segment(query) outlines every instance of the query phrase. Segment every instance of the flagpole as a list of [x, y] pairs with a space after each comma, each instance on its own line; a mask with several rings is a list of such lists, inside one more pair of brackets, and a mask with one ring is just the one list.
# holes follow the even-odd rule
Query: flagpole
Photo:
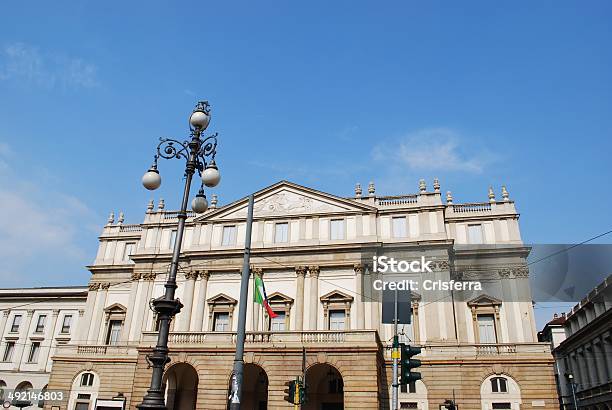
[[240, 410], [242, 392], [244, 361], [243, 363], [244, 348], [246, 333], [246, 319], [250, 269], [251, 236], [253, 219], [254, 196], [252, 193], [248, 198], [248, 209], [246, 227], [245, 245], [239, 302], [239, 312], [235, 355], [232, 378], [231, 393], [229, 398], [230, 404], [230, 410]]

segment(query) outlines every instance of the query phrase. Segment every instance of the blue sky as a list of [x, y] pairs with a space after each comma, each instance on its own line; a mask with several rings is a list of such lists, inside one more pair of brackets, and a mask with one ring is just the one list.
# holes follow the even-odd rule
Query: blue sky
[[[443, 191], [451, 190], [457, 202], [485, 201], [489, 184], [498, 192], [505, 183], [520, 211], [523, 237], [526, 242], [577, 243], [612, 228], [610, 172], [612, 117], [612, 66], [611, 29], [612, 5], [608, 2], [528, 2], [505, 4], [486, 2], [272, 2], [77, 2], [5, 3], [0, 16], [0, 209], [3, 221], [0, 230], [1, 286], [28, 286], [85, 283], [89, 275], [83, 266], [94, 260], [98, 234], [110, 211], [124, 211], [128, 222], [140, 222], [151, 194], [141, 188], [139, 179], [149, 164], [158, 136], [186, 136], [188, 114], [198, 99], [209, 99], [214, 108], [211, 129], [220, 133], [218, 161], [224, 178], [217, 191], [223, 204], [284, 178], [343, 196], [352, 194], [355, 182], [375, 181], [380, 194], [416, 193], [419, 178], [440, 178]], [[178, 206], [181, 163], [162, 163], [163, 186], [154, 196], [164, 198], [171, 209]]]

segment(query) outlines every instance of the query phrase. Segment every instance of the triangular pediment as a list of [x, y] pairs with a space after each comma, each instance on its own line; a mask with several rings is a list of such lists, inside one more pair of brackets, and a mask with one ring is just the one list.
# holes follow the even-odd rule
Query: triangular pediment
[[115, 303], [105, 308], [104, 311], [107, 313], [114, 313], [121, 312], [125, 313], [127, 311], [126, 307], [121, 304], [117, 303]]
[[351, 296], [347, 294], [337, 290], [334, 290], [320, 297], [320, 300], [324, 302], [352, 302], [354, 298]]
[[495, 298], [487, 295], [486, 294], [482, 294], [482, 295], [476, 297], [467, 302], [468, 306], [472, 307], [485, 306], [497, 306], [502, 304], [501, 300]]
[[278, 292], [271, 293], [273, 294], [268, 295], [268, 300], [270, 304], [275, 303], [282, 303], [286, 304], [287, 303], [292, 304], [294, 300], [294, 299], [282, 293]]
[[237, 300], [236, 300], [229, 296], [222, 293], [218, 294], [206, 300], [209, 304], [224, 305], [233, 305], [237, 303]]
[[[362, 203], [319, 191], [286, 181], [281, 181], [255, 193], [254, 214], [255, 219], [263, 217], [287, 217], [311, 214], [322, 214], [375, 212], [376, 208]], [[248, 197], [246, 197], [199, 217], [195, 221], [201, 221], [223, 219], [233, 220], [245, 219], [247, 215]]]

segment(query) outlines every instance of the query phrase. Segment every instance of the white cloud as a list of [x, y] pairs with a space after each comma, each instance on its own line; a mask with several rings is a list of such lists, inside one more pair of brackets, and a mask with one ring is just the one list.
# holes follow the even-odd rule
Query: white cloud
[[447, 128], [431, 128], [410, 133], [403, 137], [393, 141], [387, 141], [374, 147], [373, 152], [374, 160], [385, 164], [390, 167], [395, 167], [417, 171], [449, 171], [473, 173], [481, 173], [487, 165], [494, 161], [494, 156], [482, 149], [472, 146], [468, 146], [466, 139], [456, 132]]
[[[19, 175], [10, 168], [11, 161], [8, 155], [12, 150], [5, 144], [0, 143], [0, 159], [6, 166], [0, 169], [0, 213], [2, 220], [0, 227], [0, 282], [5, 286], [44, 285], [46, 281], [63, 277], [71, 272], [80, 271], [92, 257], [84, 248], [80, 235], [96, 235], [87, 228], [92, 225], [92, 221], [99, 220], [93, 211], [80, 200], [72, 195], [50, 189], [48, 184], [39, 184]], [[31, 283], [33, 279], [39, 281]]]
[[99, 85], [97, 78], [97, 67], [79, 58], [69, 57], [61, 54], [49, 52], [42, 52], [36, 47], [22, 43], [13, 43], [0, 48], [0, 80], [21, 85], [32, 85], [52, 88], [59, 85], [70, 88], [91, 88]]

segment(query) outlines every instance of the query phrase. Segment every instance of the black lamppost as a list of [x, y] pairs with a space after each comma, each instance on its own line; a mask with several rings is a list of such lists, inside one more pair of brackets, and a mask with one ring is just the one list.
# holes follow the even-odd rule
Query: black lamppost
[[157, 342], [152, 354], [147, 356], [147, 360], [153, 369], [150, 386], [142, 402], [136, 408], [166, 410], [162, 385], [163, 374], [165, 365], [170, 361], [168, 354], [168, 343], [170, 322], [175, 315], [179, 313], [182, 306], [181, 302], [175, 298], [176, 280], [184, 228], [187, 217], [187, 209], [193, 174], [197, 171], [201, 177], [202, 184], [198, 193], [192, 202], [192, 209], [197, 213], [203, 213], [209, 208], [202, 186], [215, 187], [220, 182], [220, 174], [215, 163], [217, 140], [217, 133], [204, 138], [202, 134], [206, 129], [210, 121], [210, 105], [206, 100], [197, 104], [189, 119], [191, 140], [182, 142], [172, 139], [160, 138], [153, 164], [143, 177], [142, 182], [145, 188], [152, 190], [157, 189], [161, 183], [161, 178], [157, 169], [157, 163], [160, 158], [169, 159], [182, 159], [186, 160], [184, 191], [180, 210], [178, 214], [178, 225], [169, 273], [165, 288], [165, 294], [151, 302], [159, 320], [159, 330]]

